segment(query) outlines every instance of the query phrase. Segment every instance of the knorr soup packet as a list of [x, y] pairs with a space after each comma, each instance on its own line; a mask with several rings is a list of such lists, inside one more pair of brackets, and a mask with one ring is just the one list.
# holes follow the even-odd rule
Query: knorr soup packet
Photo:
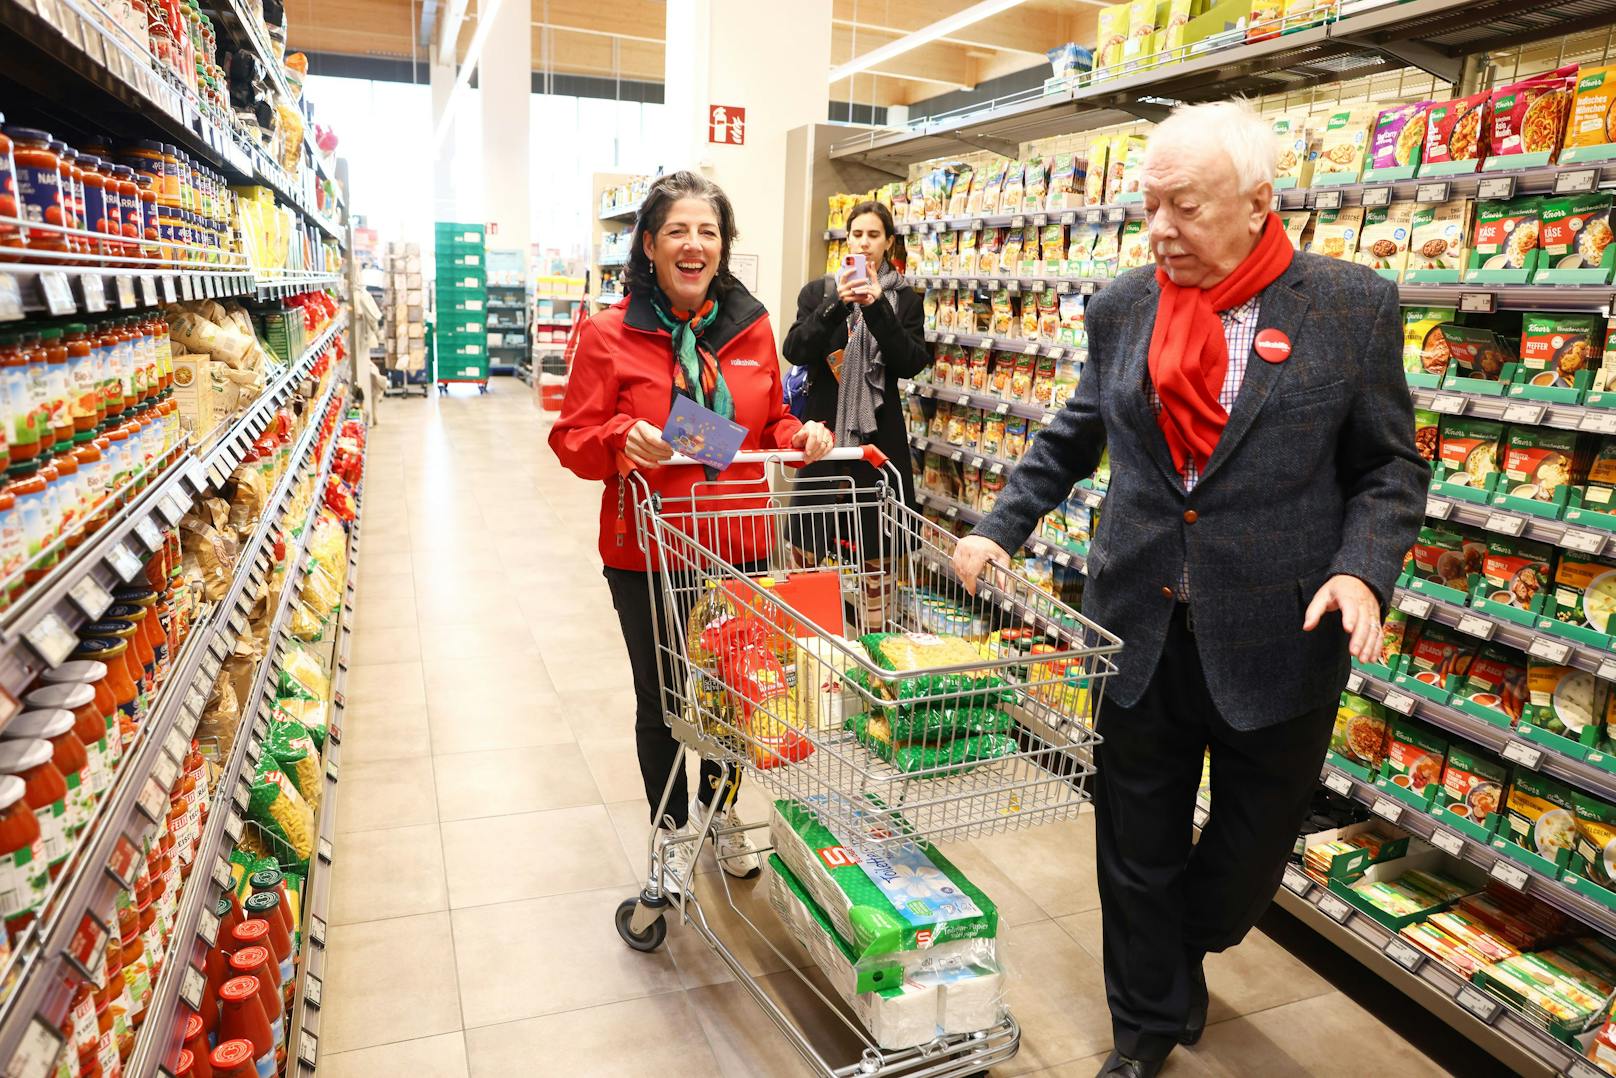
[[1525, 718], [1530, 724], [1575, 740], [1580, 739], [1583, 730], [1594, 722], [1606, 690], [1590, 672], [1531, 659], [1528, 670], [1529, 707]]
[[1573, 796], [1569, 788], [1549, 777], [1520, 768], [1515, 775], [1507, 798], [1506, 809], [1510, 839], [1518, 846], [1551, 860], [1555, 859], [1560, 850], [1573, 850], [1576, 840], [1576, 823], [1573, 808]]
[[1497, 459], [1499, 443], [1503, 433], [1503, 426], [1500, 422], [1462, 417], [1445, 417], [1442, 424], [1439, 457], [1441, 463], [1453, 471], [1452, 481], [1460, 481], [1459, 476], [1466, 476], [1464, 480], [1477, 487], [1485, 486], [1489, 476], [1497, 470]]
[[1571, 114], [1565, 133], [1564, 145], [1566, 149], [1604, 145], [1616, 141], [1616, 71], [1616, 66], [1582, 68], [1578, 74]]
[[1429, 727], [1412, 719], [1398, 718], [1392, 721], [1387, 743], [1386, 769], [1395, 785], [1423, 794], [1425, 787], [1440, 782], [1448, 749], [1448, 742]]
[[1569, 550], [1561, 552], [1555, 571], [1554, 614], [1558, 621], [1588, 627], [1600, 633], [1610, 633], [1612, 615], [1616, 613], [1616, 566]]
[[1403, 365], [1406, 372], [1440, 375], [1446, 372], [1449, 363], [1450, 353], [1441, 327], [1455, 318], [1455, 309], [1439, 307], [1403, 307], [1402, 311], [1403, 323]]
[[1443, 791], [1452, 802], [1447, 811], [1482, 824], [1501, 805], [1508, 768], [1499, 758], [1456, 742], [1449, 750], [1442, 778]]
[[1331, 741], [1331, 749], [1339, 755], [1372, 770], [1378, 769], [1385, 756], [1388, 727], [1385, 709], [1378, 702], [1350, 693], [1342, 693]]
[[1517, 497], [1545, 501], [1552, 501], [1560, 489], [1574, 481], [1579, 436], [1575, 432], [1522, 425], [1511, 427], [1508, 432], [1502, 465], [1503, 478], [1498, 489]]
[[1467, 97], [1433, 104], [1428, 114], [1423, 159], [1425, 164], [1439, 164], [1456, 161], [1479, 161], [1485, 150], [1485, 132], [1482, 123], [1489, 94], [1484, 91]]
[[1486, 556], [1483, 562], [1481, 576], [1474, 585], [1474, 595], [1499, 604], [1530, 610], [1538, 594], [1548, 585], [1553, 551], [1549, 544], [1501, 536], [1493, 536], [1488, 539]]
[[1592, 794], [1576, 791], [1574, 795], [1574, 808], [1576, 819], [1575, 867], [1579, 874], [1609, 888], [1616, 884], [1616, 807]]

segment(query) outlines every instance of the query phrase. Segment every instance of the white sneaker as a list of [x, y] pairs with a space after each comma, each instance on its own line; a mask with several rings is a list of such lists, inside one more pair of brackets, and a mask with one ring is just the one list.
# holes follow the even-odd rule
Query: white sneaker
[[660, 883], [661, 890], [670, 896], [683, 895], [685, 881], [693, 878], [693, 865], [702, 844], [696, 840], [696, 827], [693, 822], [680, 829], [658, 828], [659, 846], [662, 851], [662, 877]]
[[[713, 842], [715, 858], [723, 870], [733, 877], [744, 879], [756, 877], [761, 871], [760, 856], [747, 831], [731, 831], [717, 834], [710, 832], [707, 837]], [[720, 809], [713, 817], [712, 826], [715, 833], [743, 826], [732, 803], [728, 809]], [[693, 801], [690, 808], [690, 819], [696, 822], [705, 816], [706, 808]]]

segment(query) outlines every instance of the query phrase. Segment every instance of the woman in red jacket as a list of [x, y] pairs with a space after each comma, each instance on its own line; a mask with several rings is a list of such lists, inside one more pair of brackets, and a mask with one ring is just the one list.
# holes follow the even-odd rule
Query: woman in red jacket
[[[731, 203], [717, 185], [691, 172], [677, 172], [653, 182], [642, 204], [631, 240], [626, 299], [582, 324], [563, 408], [548, 441], [562, 463], [582, 478], [603, 481], [599, 547], [629, 656], [635, 688], [637, 752], [653, 824], [688, 839], [692, 812], [681, 767], [661, 821], [653, 816], [681, 749], [665, 722], [652, 620], [664, 617], [662, 593], [654, 551], [642, 552], [635, 517], [640, 483], [626, 480], [626, 471], [636, 468], [648, 489], [666, 499], [687, 499], [708, 478], [701, 467], [663, 465], [674, 453], [660, 435], [676, 394], [729, 417], [747, 430], [741, 449], [799, 449], [813, 462], [833, 447], [833, 437], [821, 423], [801, 424], [784, 409], [775, 340], [766, 309], [729, 273], [728, 260], [736, 229]], [[768, 558], [771, 528], [725, 528], [715, 537], [720, 555], [731, 564], [760, 567]], [[714, 829], [738, 826], [733, 810], [734, 784], [722, 791], [719, 765], [703, 759], [698, 799], [704, 809], [723, 794]], [[717, 839], [718, 862], [733, 875], [749, 878], [760, 870], [757, 854], [742, 831]], [[685, 876], [700, 843], [679, 842], [666, 849], [664, 884]], [[766, 495], [764, 472], [760, 465], [734, 465], [717, 476], [724, 484], [751, 481]], [[661, 679], [672, 688], [681, 682], [665, 660]], [[746, 489], [726, 485], [726, 496]]]

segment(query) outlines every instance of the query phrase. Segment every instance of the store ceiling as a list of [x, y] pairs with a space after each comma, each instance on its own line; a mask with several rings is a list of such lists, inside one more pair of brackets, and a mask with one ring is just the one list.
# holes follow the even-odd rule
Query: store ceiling
[[[1045, 49], [1068, 41], [1093, 42], [1100, 0], [1028, 0], [1008, 12], [965, 28], [832, 85], [831, 100], [880, 105], [909, 104], [1044, 63]], [[665, 0], [531, 0], [534, 68], [558, 73], [657, 82], [662, 81]], [[425, 61], [426, 51], [420, 36], [422, 0], [286, 0], [290, 48], [321, 53]], [[832, 66], [839, 65], [972, 5], [976, 0], [833, 0]], [[474, 32], [476, 0], [472, 0], [459, 40], [463, 51]]]

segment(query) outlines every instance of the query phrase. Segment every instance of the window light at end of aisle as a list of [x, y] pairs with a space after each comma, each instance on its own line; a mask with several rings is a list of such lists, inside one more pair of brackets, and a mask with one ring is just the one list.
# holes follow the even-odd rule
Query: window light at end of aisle
[[[498, 12], [503, 0], [487, 0], [486, 6], [479, 5], [478, 25], [457, 74], [456, 79], [438, 122], [433, 138], [433, 150], [434, 156], [442, 152], [445, 141], [453, 125], [454, 115], [460, 101], [468, 89], [470, 79], [476, 70], [487, 38], [494, 28]], [[465, 0], [458, 0], [458, 6], [463, 10]]]

